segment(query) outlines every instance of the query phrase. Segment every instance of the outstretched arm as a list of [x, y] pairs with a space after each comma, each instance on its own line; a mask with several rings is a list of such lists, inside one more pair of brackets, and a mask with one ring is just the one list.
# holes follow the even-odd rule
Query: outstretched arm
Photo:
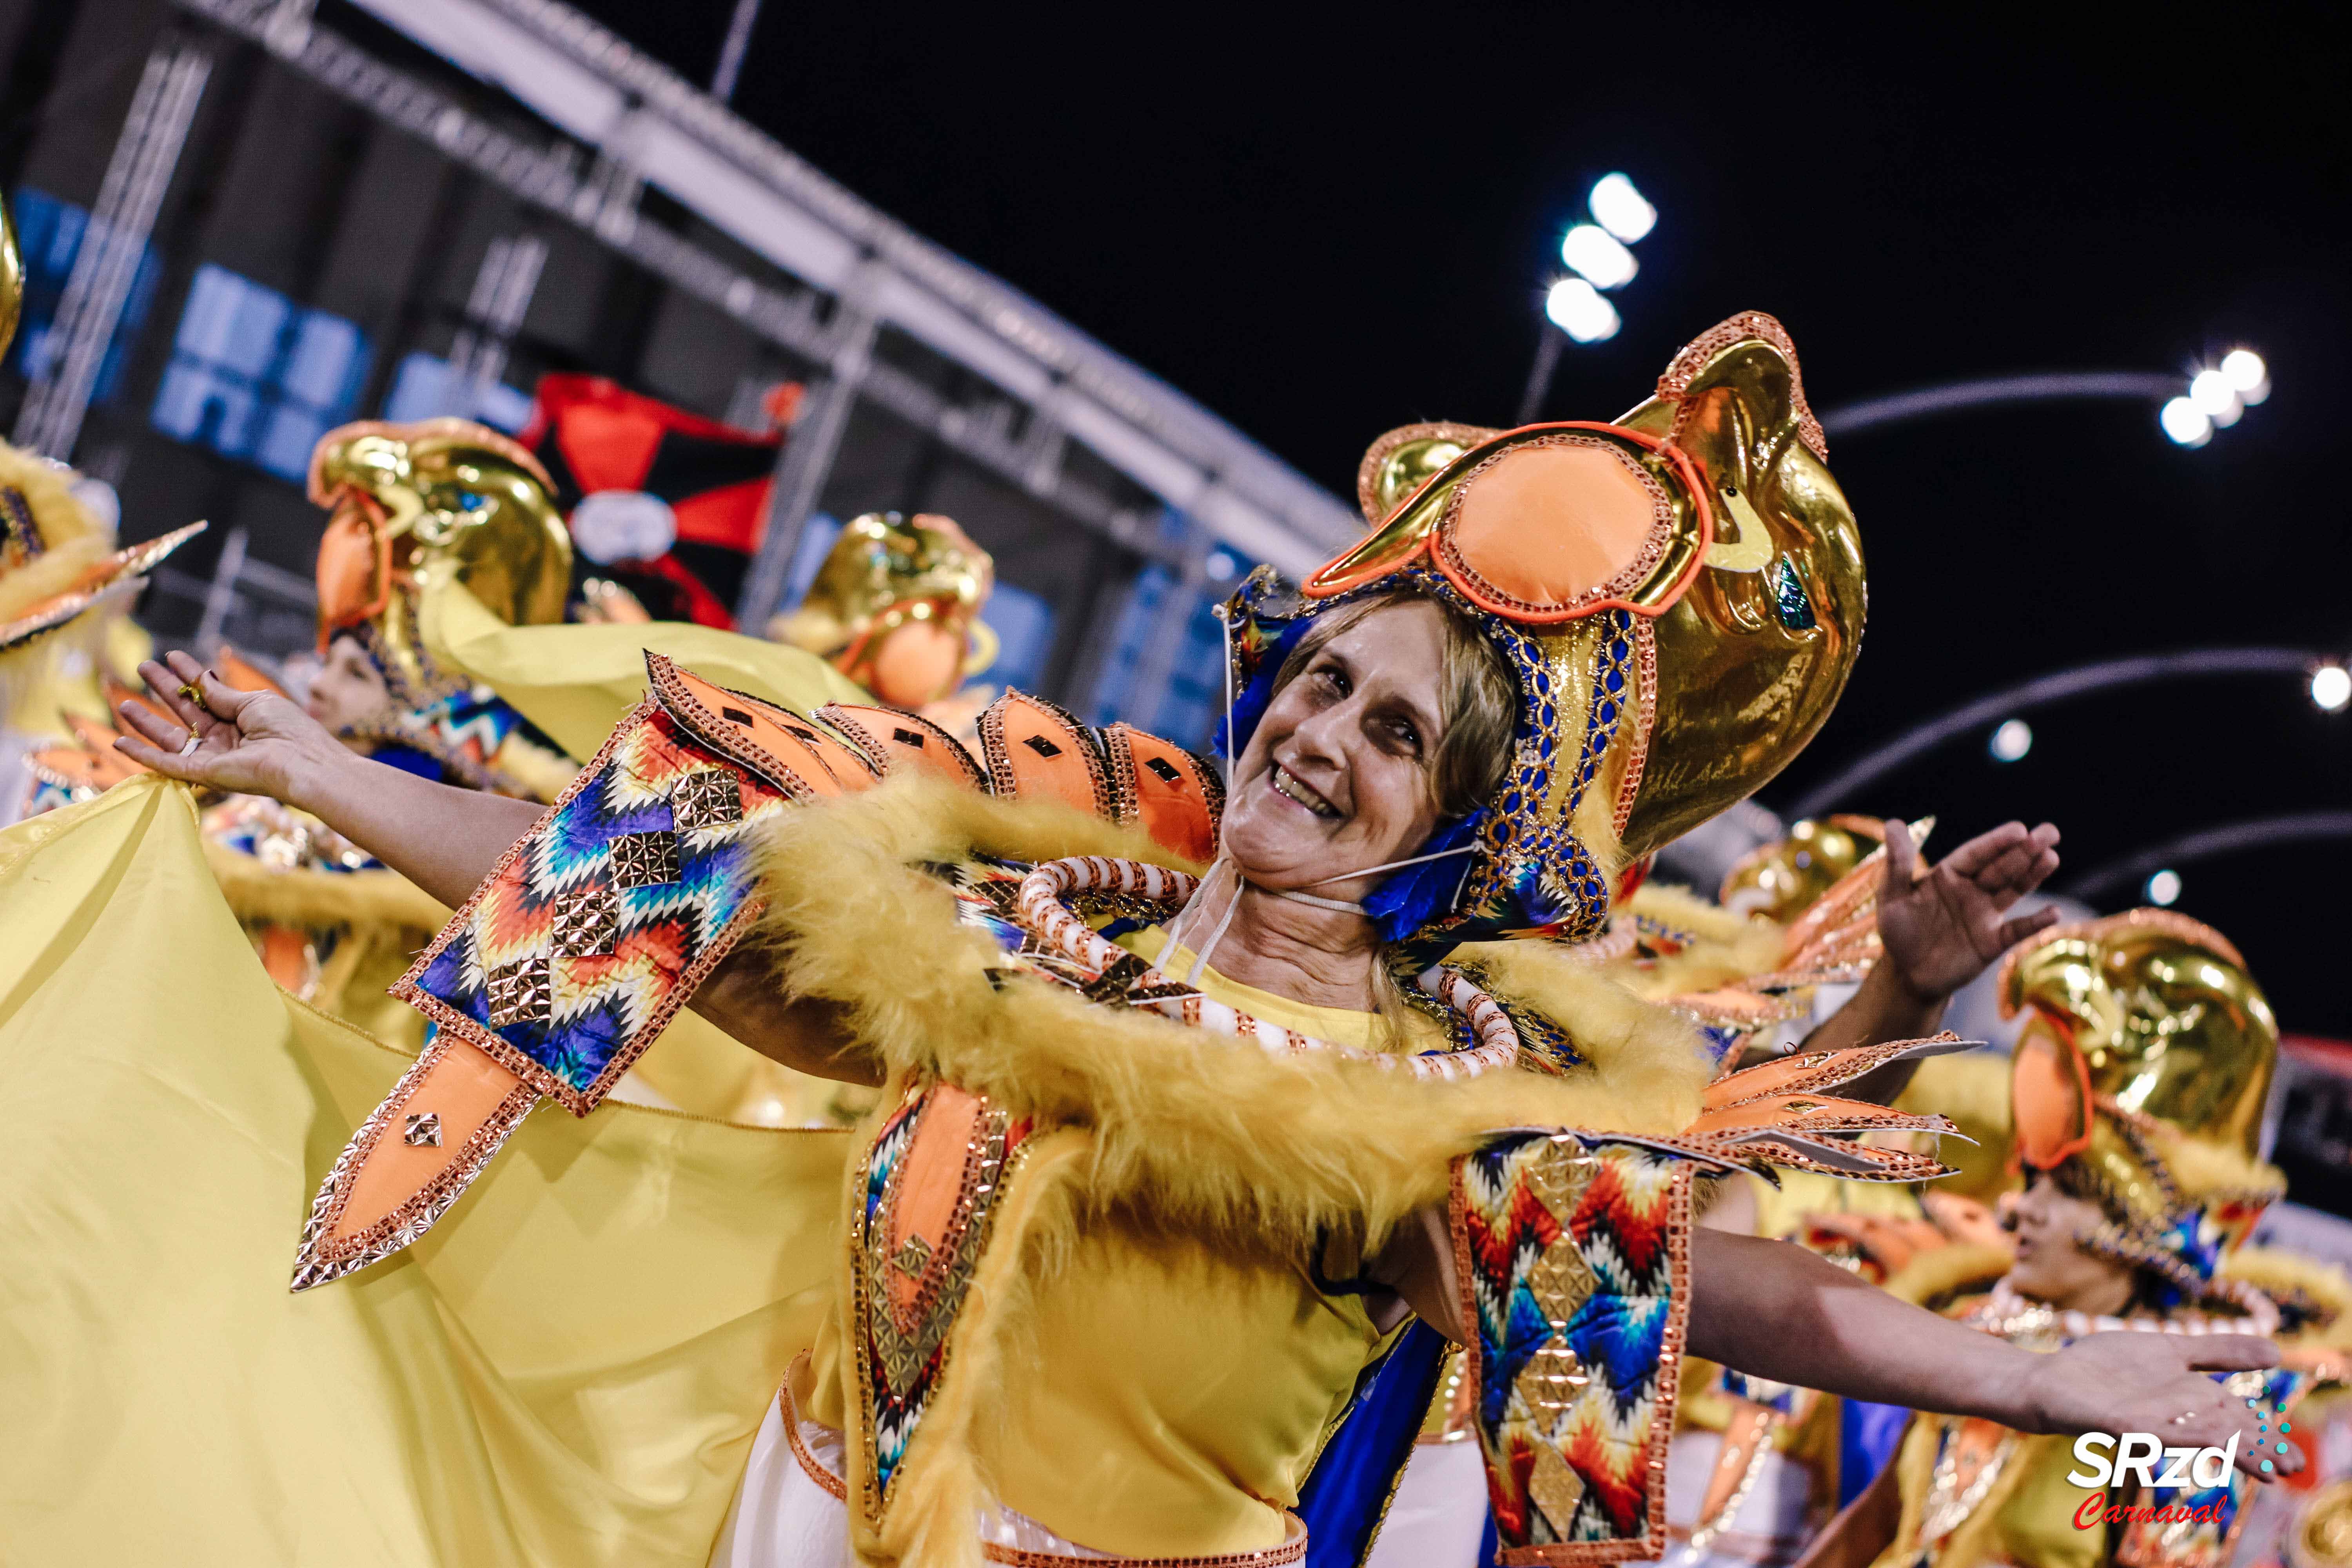
[[[266, 795], [310, 813], [444, 903], [457, 908], [490, 875], [500, 856], [530, 829], [544, 809], [529, 802], [444, 785], [358, 756], [283, 696], [235, 690], [183, 651], [141, 666], [142, 677], [179, 721], [170, 722], [133, 701], [119, 710], [131, 733], [116, 743], [126, 755], [167, 776], [226, 791]], [[879, 1081], [876, 1063], [855, 1045], [836, 1008], [786, 997], [765, 965], [737, 953], [721, 962], [697, 992], [690, 1005], [736, 1039], [800, 1071], [863, 1084]], [[198, 744], [184, 752], [192, 732]]]
[[[2126, 1332], [2093, 1335], [2055, 1354], [2036, 1354], [1896, 1299], [1792, 1244], [1694, 1228], [1688, 1352], [1751, 1374], [1847, 1396], [1947, 1414], [1980, 1416], [2026, 1433], [2151, 1431], [2173, 1446], [2220, 1447], [2240, 1433], [2240, 1467], [2259, 1477], [2262, 1459], [2252, 1412], [2204, 1373], [2268, 1367], [2278, 1361], [2274, 1345], [2246, 1335], [2183, 1336]], [[2280, 1475], [2299, 1468], [2300, 1455], [2289, 1445], [2288, 1454], [2269, 1454]]]

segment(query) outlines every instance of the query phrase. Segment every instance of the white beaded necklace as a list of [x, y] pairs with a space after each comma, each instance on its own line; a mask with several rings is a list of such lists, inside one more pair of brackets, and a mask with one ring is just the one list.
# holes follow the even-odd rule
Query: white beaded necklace
[[[1463, 1079], [1517, 1063], [1522, 1042], [1499, 1004], [1454, 971], [1433, 965], [1416, 979], [1419, 988], [1466, 1021], [1477, 1045], [1459, 1051], [1401, 1057], [1339, 1046], [1289, 1028], [1273, 1026], [1193, 991], [1140, 999], [1135, 1004], [1185, 1024], [1255, 1041], [1271, 1051], [1323, 1051], [1430, 1079]], [[1015, 919], [1043, 946], [1098, 974], [1133, 955], [1097, 933], [1063, 900], [1070, 894], [1092, 890], [1131, 896], [1151, 903], [1182, 905], [1199, 889], [1199, 878], [1124, 858], [1071, 857], [1037, 865], [1024, 879], [1014, 902]], [[1154, 966], [1148, 966], [1133, 989], [1183, 990]]]

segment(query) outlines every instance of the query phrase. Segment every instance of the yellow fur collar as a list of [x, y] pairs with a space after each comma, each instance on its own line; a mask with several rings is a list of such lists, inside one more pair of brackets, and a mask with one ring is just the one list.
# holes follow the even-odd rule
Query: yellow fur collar
[[1690, 1026], [1633, 998], [1567, 955], [1537, 943], [1488, 944], [1476, 951], [1503, 998], [1540, 1010], [1567, 1032], [1591, 1064], [1561, 1079], [1510, 1069], [1462, 1082], [1430, 1082], [1332, 1054], [1278, 1055], [1139, 1012], [1096, 1005], [1051, 984], [1017, 981], [997, 990], [982, 973], [999, 953], [987, 933], [957, 923], [950, 892], [919, 865], [988, 854], [1029, 861], [1091, 852], [1169, 861], [1147, 840], [1054, 804], [999, 801], [919, 778], [902, 778], [859, 795], [783, 815], [764, 845], [765, 911], [758, 939], [793, 994], [838, 1002], [892, 1073], [938, 1074], [1020, 1116], [1092, 1131], [1086, 1179], [1087, 1200], [1244, 1245], [1303, 1246], [1324, 1227], [1344, 1225], [1375, 1240], [1401, 1217], [1444, 1196], [1450, 1162], [1495, 1129], [1527, 1123], [1666, 1133], [1688, 1122], [1711, 1068]]

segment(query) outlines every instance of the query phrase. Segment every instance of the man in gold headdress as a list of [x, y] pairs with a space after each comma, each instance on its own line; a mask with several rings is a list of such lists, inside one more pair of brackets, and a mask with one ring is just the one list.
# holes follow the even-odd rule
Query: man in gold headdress
[[[1896, 1286], [2011, 1342], [2046, 1352], [2103, 1331], [2276, 1333], [2291, 1346], [2284, 1368], [2232, 1378], [2231, 1390], [2272, 1411], [2268, 1441], [2286, 1455], [2294, 1403], [2316, 1377], [2340, 1378], [2342, 1359], [2331, 1347], [2348, 1294], [2332, 1270], [2292, 1269], [2242, 1247], [2262, 1210], [2284, 1190], [2277, 1172], [2256, 1158], [2261, 1116], [2275, 1058], [2278, 1031], [2266, 1000], [2229, 941], [2175, 911], [2145, 909], [2055, 929], [2006, 960], [2000, 981], [2003, 1011], [2027, 1016], [2011, 1070], [2015, 1150], [2027, 1183], [2007, 1222], [2015, 1237], [2011, 1252], [1964, 1245], [1923, 1254]], [[1896, 1461], [1815, 1550], [1817, 1562], [1951, 1568], [1996, 1561], [2044, 1568], [2119, 1563], [2137, 1568], [2210, 1568], [2228, 1562], [2250, 1498], [2244, 1482], [2159, 1487], [2145, 1477], [2077, 1485], [2082, 1458], [2065, 1439], [2023, 1435], [1978, 1418], [1915, 1416]]]
[[317, 562], [321, 642], [329, 657], [311, 706], [342, 720], [341, 731], [372, 755], [472, 788], [551, 801], [577, 767], [516, 710], [463, 668], [449, 668], [429, 647], [424, 622], [429, 602], [460, 588], [505, 625], [520, 627], [562, 621], [572, 560], [570, 535], [549, 499], [551, 483], [535, 458], [509, 437], [471, 421], [438, 418], [405, 425], [365, 421], [331, 431], [315, 448], [310, 473], [310, 499], [331, 512]]

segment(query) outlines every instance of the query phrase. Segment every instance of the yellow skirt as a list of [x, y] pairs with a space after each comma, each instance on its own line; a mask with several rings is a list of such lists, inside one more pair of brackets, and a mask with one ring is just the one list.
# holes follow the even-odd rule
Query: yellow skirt
[[272, 985], [205, 868], [188, 792], [152, 776], [0, 834], [0, 1556], [30, 1563], [703, 1564], [759, 1426], [791, 1357], [812, 1339], [835, 1255], [846, 1133], [755, 1128], [620, 1104], [579, 1120], [543, 1105], [436, 1232], [390, 1262], [297, 1297], [287, 1287], [301, 1216], [347, 1136], [405, 1067], [404, 1055]]

